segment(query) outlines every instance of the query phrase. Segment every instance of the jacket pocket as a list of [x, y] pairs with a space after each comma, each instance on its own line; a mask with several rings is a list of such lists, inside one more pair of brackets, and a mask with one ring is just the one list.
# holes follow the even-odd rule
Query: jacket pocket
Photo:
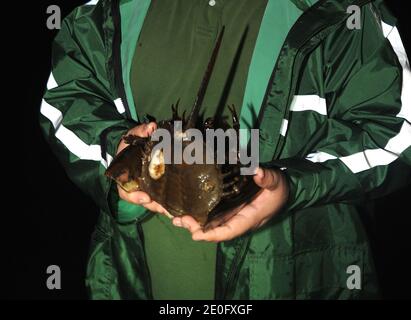
[[328, 247], [315, 249], [297, 254], [295, 257], [295, 270], [294, 274], [295, 280], [295, 299], [357, 299], [364, 295], [365, 297], [364, 282], [364, 274], [367, 270], [364, 261], [365, 250], [361, 247]]
[[291, 256], [270, 256], [268, 252], [264, 255], [258, 254], [250, 256], [247, 259], [249, 266], [249, 298], [253, 300], [291, 299], [294, 294], [293, 272], [294, 266]]
[[113, 266], [112, 235], [109, 231], [104, 228], [104, 224], [99, 221], [92, 235], [91, 239], [89, 256], [86, 275], [86, 285], [90, 299], [102, 300], [113, 299], [117, 298], [113, 294], [112, 286], [115, 281], [115, 271]]
[[248, 258], [250, 269], [250, 299], [362, 299], [378, 297], [378, 290], [371, 259], [367, 248], [362, 247], [328, 246], [296, 253], [292, 255], [276, 256], [267, 254]]

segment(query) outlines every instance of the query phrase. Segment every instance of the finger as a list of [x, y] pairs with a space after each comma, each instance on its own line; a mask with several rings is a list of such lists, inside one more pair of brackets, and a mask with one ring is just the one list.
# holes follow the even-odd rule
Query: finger
[[123, 189], [119, 188], [119, 190], [118, 190], [120, 198], [128, 202], [135, 204], [144, 206], [146, 209], [152, 212], [159, 213], [164, 215], [171, 219], [173, 216], [162, 206], [158, 203], [154, 201], [151, 201], [150, 197], [145, 193], [143, 192], [138, 191], [130, 193], [125, 192]]
[[157, 130], [157, 124], [154, 122], [150, 122], [149, 124], [148, 122], [147, 129], [147, 135], [150, 136], [151, 136], [154, 131]]
[[215, 242], [227, 241], [239, 236], [243, 234], [249, 230], [253, 228], [256, 223], [252, 218], [242, 213], [242, 211], [232, 217], [232, 218], [222, 225], [208, 231], [207, 232], [197, 231], [193, 234], [193, 240], [199, 240]]
[[259, 168], [258, 168], [254, 177], [255, 182], [259, 187], [271, 190], [273, 190], [277, 187], [278, 183], [278, 174], [276, 171], [267, 169]]
[[217, 227], [223, 224], [230, 219], [242, 209], [247, 204], [242, 204], [242, 205], [230, 211], [227, 211], [220, 214], [205, 225], [203, 229], [204, 231], [205, 232], [212, 229]]
[[129, 133], [132, 134], [136, 135], [140, 137], [147, 137], [151, 135], [157, 128], [157, 124], [155, 122], [152, 122], [148, 123], [142, 124], [132, 129]]
[[152, 212], [161, 214], [171, 219], [174, 217], [162, 206], [158, 203], [154, 201], [151, 202], [146, 204], [143, 204], [144, 207], [148, 210]]
[[126, 201], [130, 201], [128, 200], [129, 196], [129, 193], [127, 192], [117, 185], [118, 194], [121, 199]]
[[142, 205], [147, 204], [151, 202], [151, 199], [147, 193], [141, 191], [137, 191], [129, 193], [128, 193], [123, 190], [122, 189], [121, 195], [119, 191], [119, 194], [122, 199], [127, 201], [138, 205]]
[[193, 233], [198, 231], [202, 229], [201, 225], [192, 217], [187, 215], [182, 216], [178, 217], [177, 217], [173, 219], [173, 224], [176, 226], [183, 227], [185, 228], [193, 234]]
[[182, 225], [184, 227], [190, 231], [192, 233], [202, 230], [202, 226], [191, 216], [186, 215], [181, 217]]

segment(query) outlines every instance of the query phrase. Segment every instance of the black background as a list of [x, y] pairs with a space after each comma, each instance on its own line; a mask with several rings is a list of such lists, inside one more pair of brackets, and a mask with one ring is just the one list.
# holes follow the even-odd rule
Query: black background
[[[15, 6], [12, 12], [18, 11], [19, 28], [4, 29], [13, 38], [11, 43], [17, 48], [24, 47], [11, 52], [18, 54], [19, 94], [14, 101], [20, 101], [13, 110], [14, 118], [6, 118], [6, 122], [12, 122], [16, 115], [24, 118], [24, 126], [15, 130], [23, 133], [26, 138], [24, 143], [18, 145], [18, 149], [24, 152], [22, 160], [24, 177], [12, 191], [13, 198], [5, 199], [11, 206], [2, 210], [7, 222], [1, 224], [4, 251], [2, 265], [7, 267], [7, 272], [1, 273], [2, 296], [9, 299], [87, 299], [84, 283], [85, 271], [90, 236], [98, 214], [98, 210], [92, 201], [81, 193], [69, 180], [42, 137], [38, 124], [39, 107], [50, 69], [50, 46], [56, 32], [46, 28], [46, 8], [53, 4], [60, 6], [64, 17], [75, 7], [87, 1], [67, 1], [35, 1], [22, 4], [20, 10]], [[411, 260], [406, 258], [411, 254], [411, 211], [409, 207], [409, 199], [411, 195], [411, 186], [379, 200], [376, 207], [376, 235], [373, 239], [374, 251], [384, 298], [411, 298]], [[388, 1], [388, 5], [399, 19], [401, 32], [409, 57], [411, 50], [410, 33], [406, 26], [409, 13], [406, 9], [406, 1]], [[59, 265], [62, 271], [62, 290], [48, 290], [46, 286], [46, 268], [50, 265]], [[9, 162], [16, 158], [8, 157]], [[12, 26], [17, 26], [14, 19]]]

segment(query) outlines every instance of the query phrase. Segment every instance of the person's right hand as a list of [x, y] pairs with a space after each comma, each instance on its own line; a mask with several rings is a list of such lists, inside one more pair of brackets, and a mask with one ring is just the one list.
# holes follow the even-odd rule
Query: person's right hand
[[[147, 209], [153, 212], [160, 213], [172, 218], [172, 216], [168, 213], [166, 209], [156, 202], [151, 200], [150, 197], [147, 193], [140, 191], [130, 192], [130, 194], [117, 185], [118, 193], [120, 198], [130, 203], [143, 206]], [[126, 135], [133, 135], [141, 137], [147, 137], [151, 135], [157, 128], [156, 122], [151, 122], [147, 124], [142, 124], [135, 127], [128, 131]], [[117, 154], [123, 150], [128, 145], [121, 139], [117, 150]]]

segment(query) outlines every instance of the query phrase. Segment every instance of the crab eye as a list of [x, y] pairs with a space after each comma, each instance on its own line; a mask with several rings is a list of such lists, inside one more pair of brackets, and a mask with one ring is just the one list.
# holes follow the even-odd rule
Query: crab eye
[[148, 169], [150, 177], [155, 180], [159, 179], [164, 175], [165, 171], [165, 166], [164, 153], [162, 149], [156, 149], [153, 153], [150, 161]]

